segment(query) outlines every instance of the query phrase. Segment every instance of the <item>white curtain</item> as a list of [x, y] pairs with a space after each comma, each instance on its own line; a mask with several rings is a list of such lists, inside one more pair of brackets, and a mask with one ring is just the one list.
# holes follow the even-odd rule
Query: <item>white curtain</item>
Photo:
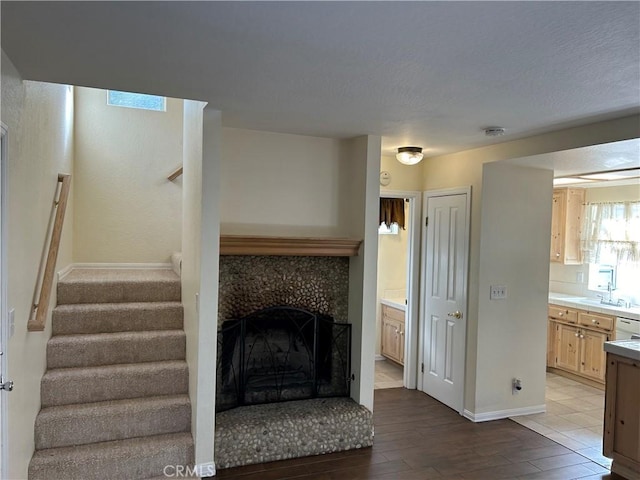
[[589, 263], [631, 263], [640, 262], [640, 201], [627, 202], [590, 203], [585, 206], [585, 220], [583, 225], [582, 238], [585, 261]]

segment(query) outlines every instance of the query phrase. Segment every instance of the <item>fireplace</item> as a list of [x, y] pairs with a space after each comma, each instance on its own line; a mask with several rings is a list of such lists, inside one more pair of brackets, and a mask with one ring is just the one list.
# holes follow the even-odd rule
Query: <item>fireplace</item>
[[[352, 329], [348, 322], [350, 270], [350, 255], [357, 255], [357, 248], [350, 250], [349, 256], [323, 239], [304, 239], [303, 246], [314, 246], [300, 251], [300, 239], [261, 238], [257, 249], [225, 250], [222, 237], [221, 242], [216, 379], [215, 461], [217, 467], [224, 468], [334, 452], [371, 446], [373, 442], [372, 413], [350, 398]], [[287, 248], [279, 248], [277, 253], [272, 252], [273, 242], [286, 244]], [[297, 247], [289, 250], [291, 242]]]
[[277, 306], [263, 309], [238, 319], [229, 319], [223, 322], [218, 334], [218, 343], [216, 411], [220, 412], [239, 406], [324, 397], [349, 396], [351, 325], [337, 322], [330, 316], [288, 306]]

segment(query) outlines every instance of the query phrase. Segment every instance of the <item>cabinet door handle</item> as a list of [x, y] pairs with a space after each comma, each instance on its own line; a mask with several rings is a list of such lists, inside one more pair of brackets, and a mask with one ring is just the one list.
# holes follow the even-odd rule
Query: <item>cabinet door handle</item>
[[558, 315], [560, 317], [564, 316], [563, 315], [563, 312], [559, 312]]
[[574, 337], [579, 337], [579, 333], [576, 332], [574, 335], [576, 336]]

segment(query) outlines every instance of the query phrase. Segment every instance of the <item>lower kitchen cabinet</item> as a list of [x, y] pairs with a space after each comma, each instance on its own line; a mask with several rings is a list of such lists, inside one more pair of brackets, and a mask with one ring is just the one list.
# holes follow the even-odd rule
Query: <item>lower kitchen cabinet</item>
[[610, 339], [608, 334], [582, 329], [580, 336], [580, 361], [578, 369], [579, 373], [594, 380], [604, 382], [606, 371], [606, 355], [604, 349], [604, 343]]
[[604, 343], [612, 338], [613, 318], [600, 315], [596, 318], [587, 312], [555, 306], [550, 306], [549, 310], [547, 366], [602, 384], [605, 380], [606, 360], [604, 349]]
[[405, 312], [401, 310], [382, 304], [382, 340], [381, 351], [382, 355], [397, 363], [404, 365], [405, 335], [405, 319], [404, 321]]
[[610, 353], [607, 353], [607, 362], [605, 409], [603, 444], [603, 452], [605, 456], [614, 459], [610, 470], [629, 480], [640, 480], [640, 361]]
[[580, 358], [580, 343], [579, 330], [575, 327], [566, 325], [559, 323], [555, 323], [556, 341], [556, 349], [555, 367], [565, 369], [573, 372], [577, 372], [579, 368]]

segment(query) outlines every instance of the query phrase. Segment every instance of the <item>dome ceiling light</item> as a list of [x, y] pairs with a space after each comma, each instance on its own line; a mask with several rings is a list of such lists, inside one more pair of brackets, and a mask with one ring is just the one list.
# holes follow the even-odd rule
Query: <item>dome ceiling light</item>
[[396, 156], [397, 160], [401, 163], [407, 165], [414, 165], [420, 162], [423, 158], [422, 147], [409, 146], [398, 148], [398, 152]]

